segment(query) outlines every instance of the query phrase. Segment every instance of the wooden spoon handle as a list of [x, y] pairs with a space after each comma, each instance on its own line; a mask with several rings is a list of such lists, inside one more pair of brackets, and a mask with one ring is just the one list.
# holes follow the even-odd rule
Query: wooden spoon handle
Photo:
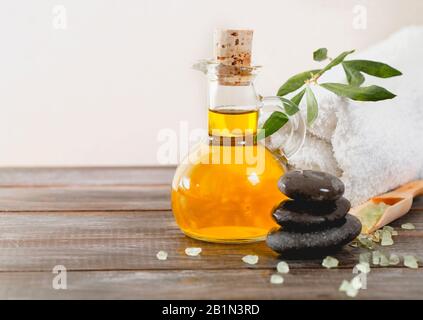
[[388, 196], [389, 197], [399, 197], [403, 196], [414, 197], [418, 195], [423, 195], [423, 180], [417, 180], [408, 183], [398, 188], [393, 191], [383, 195], [384, 198]]

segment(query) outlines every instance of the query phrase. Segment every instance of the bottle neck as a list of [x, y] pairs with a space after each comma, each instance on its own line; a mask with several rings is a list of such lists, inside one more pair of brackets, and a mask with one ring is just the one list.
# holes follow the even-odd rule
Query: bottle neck
[[208, 120], [208, 129], [210, 137], [220, 137], [243, 138], [256, 135], [258, 123], [258, 114], [259, 100], [252, 81], [243, 85], [224, 85], [218, 80], [210, 80], [208, 96], [209, 101]]

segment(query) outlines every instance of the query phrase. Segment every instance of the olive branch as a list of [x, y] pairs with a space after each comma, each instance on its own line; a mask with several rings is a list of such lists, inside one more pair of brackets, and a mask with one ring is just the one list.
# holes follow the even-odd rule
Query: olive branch
[[[313, 52], [313, 60], [320, 62], [329, 60], [326, 66], [321, 69], [310, 70], [296, 74], [288, 79], [279, 89], [277, 94], [280, 98], [286, 112], [276, 111], [272, 113], [262, 126], [265, 134], [260, 136], [262, 138], [266, 137], [277, 131], [287, 123], [290, 116], [298, 112], [300, 103], [305, 95], [307, 110], [307, 124], [310, 126], [316, 119], [318, 115], [318, 102], [310, 85], [317, 85], [330, 91], [339, 96], [351, 99], [357, 101], [377, 101], [395, 98], [396, 95], [384, 88], [376, 85], [366, 86], [361, 86], [365, 80], [364, 74], [382, 78], [388, 78], [403, 75], [400, 71], [384, 63], [367, 60], [344, 60], [347, 56], [354, 52], [354, 50], [343, 52], [333, 59], [328, 57], [326, 48], [320, 48]], [[349, 84], [335, 83], [319, 83], [318, 81], [321, 76], [328, 71], [341, 63]], [[292, 93], [293, 97], [289, 99], [284, 96]]]

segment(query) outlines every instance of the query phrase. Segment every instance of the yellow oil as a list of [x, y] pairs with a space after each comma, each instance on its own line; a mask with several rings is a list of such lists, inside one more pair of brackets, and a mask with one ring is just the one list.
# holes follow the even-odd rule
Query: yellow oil
[[208, 114], [208, 120], [209, 136], [225, 136], [236, 137], [246, 135], [256, 134], [257, 132], [258, 112], [255, 110], [238, 110], [234, 109], [212, 110], [209, 109]]
[[[277, 183], [278, 179], [285, 173], [285, 167], [263, 145], [254, 143], [223, 145], [208, 143], [202, 143], [190, 152], [189, 159], [179, 166], [175, 175], [172, 186], [172, 208], [177, 222], [182, 231], [190, 237], [213, 242], [246, 242], [263, 240], [270, 229], [277, 226], [271, 217], [272, 208], [287, 198], [278, 190]], [[223, 112], [209, 110], [209, 130], [211, 138], [217, 139], [216, 132], [220, 132], [222, 136], [238, 136], [240, 131], [244, 135], [257, 132], [257, 111], [251, 111], [245, 112], [224, 110]]]

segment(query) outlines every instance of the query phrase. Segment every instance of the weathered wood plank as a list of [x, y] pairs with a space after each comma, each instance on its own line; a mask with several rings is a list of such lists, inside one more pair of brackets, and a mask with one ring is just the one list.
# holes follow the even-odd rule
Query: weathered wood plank
[[412, 210], [422, 210], [423, 212], [423, 196], [419, 196], [419, 197], [414, 198], [413, 203]]
[[[256, 254], [260, 256], [260, 261], [254, 268], [272, 269], [278, 261], [277, 257], [263, 242], [259, 243], [239, 245], [214, 244], [197, 241], [181, 235], [169, 210], [155, 212], [98, 212], [80, 213], [0, 213], [0, 271], [30, 271], [51, 270], [55, 264], [63, 264], [70, 270], [147, 270], [164, 269], [168, 270], [197, 269], [245, 269], [241, 259], [245, 254]], [[418, 230], [409, 231], [398, 229], [400, 235], [396, 237], [394, 246], [380, 248], [386, 253], [413, 254], [423, 259], [423, 216], [420, 212], [414, 211], [393, 225], [397, 226], [405, 222], [414, 222]], [[341, 268], [350, 268], [358, 262], [358, 254], [367, 250], [347, 247], [335, 256], [341, 261]], [[291, 261], [293, 268], [321, 268], [321, 259], [306, 261]], [[194, 258], [184, 255], [184, 248], [198, 246], [204, 248], [201, 257]], [[155, 256], [159, 250], [166, 250], [169, 254], [168, 261], [158, 261]]]
[[0, 212], [15, 211], [83, 211], [116, 210], [124, 211], [127, 210], [170, 210], [170, 185], [159, 185], [155, 186], [114, 186], [110, 187], [104, 186], [71, 187], [53, 187], [41, 188], [37, 187], [17, 188], [0, 188]]
[[[279, 258], [262, 243], [235, 246], [231, 245], [220, 245], [194, 242], [187, 238], [182, 237], [162, 241], [155, 239], [109, 239], [97, 240], [89, 239], [85, 240], [1, 241], [0, 246], [0, 271], [49, 271], [56, 265], [64, 265], [70, 270], [182, 270], [186, 269], [205, 270], [243, 269], [247, 266], [240, 260], [244, 255], [255, 254], [259, 256], [260, 262], [252, 268], [259, 269], [271, 269], [275, 267]], [[398, 237], [396, 244], [389, 248], [383, 248], [383, 252], [401, 255], [412, 254], [423, 260], [423, 251], [420, 245], [422, 237]], [[352, 268], [358, 261], [358, 255], [366, 250], [346, 247], [342, 251], [334, 255], [340, 262], [340, 268]], [[316, 259], [312, 260], [294, 260], [290, 262], [293, 268], [321, 268], [321, 260]], [[203, 250], [201, 257], [189, 257], [184, 254], [184, 248], [199, 245]], [[155, 255], [160, 250], [166, 250], [169, 254], [168, 260], [164, 261], [157, 260]]]
[[[105, 212], [90, 211], [92, 212], [50, 212], [0, 213], [0, 241], [21, 241], [54, 239], [58, 240], [63, 239], [83, 240], [88, 239], [140, 239], [156, 237], [162, 240], [180, 237], [181, 233], [178, 228], [170, 211], [137, 211], [121, 212], [117, 211]], [[423, 212], [413, 211], [401, 219], [390, 224], [398, 231], [400, 236], [423, 237]], [[407, 222], [412, 222], [417, 230], [404, 230], [400, 228], [401, 224]]]
[[15, 187], [54, 186], [58, 187], [69, 186], [105, 186], [134, 185], [148, 185], [163, 184], [170, 185], [176, 167], [169, 167], [163, 166], [161, 167], [88, 167], [66, 168], [55, 167], [51, 168], [0, 168], [0, 187], [6, 187], [10, 186]]
[[[279, 259], [264, 243], [229, 245], [204, 243], [183, 236], [177, 227], [170, 211], [170, 184], [175, 168], [51, 168], [21, 169], [0, 169], [0, 298], [145, 298], [154, 299], [207, 298], [236, 299], [345, 298], [337, 290], [341, 281], [352, 277], [352, 267], [358, 262], [358, 254], [367, 250], [349, 247], [335, 255], [340, 261], [340, 267], [334, 271], [322, 268], [320, 259], [305, 261], [290, 261], [291, 273], [285, 276], [285, 283], [281, 286], [269, 285], [269, 278]], [[423, 269], [411, 270], [400, 266], [385, 268], [373, 267], [368, 281], [369, 289], [361, 292], [359, 297], [384, 299], [397, 298], [419, 298], [423, 296]], [[423, 196], [416, 199], [409, 214], [392, 224], [399, 232], [393, 246], [381, 248], [387, 253], [412, 254], [423, 260]], [[68, 277], [69, 290], [59, 291], [51, 289], [52, 267], [61, 264], [69, 270]], [[247, 266], [240, 259], [247, 254], [257, 254], [261, 258], [256, 266]], [[203, 251], [200, 257], [189, 257], [184, 254], [184, 249], [191, 246], [203, 247]], [[155, 255], [161, 249], [169, 252], [168, 261], [158, 261]], [[398, 229], [403, 222], [411, 222], [416, 225], [416, 230], [409, 231]]]
[[[350, 280], [354, 275], [351, 271], [346, 269], [292, 270], [289, 274], [283, 275], [285, 282], [281, 285], [274, 285], [269, 282], [269, 278], [273, 271], [267, 270], [227, 270], [210, 270], [160, 271], [150, 272], [143, 271], [67, 272], [67, 290], [53, 290], [52, 281], [55, 274], [48, 272], [0, 273], [0, 299], [162, 299], [348, 299], [344, 293], [337, 291], [343, 279]], [[356, 299], [417, 299], [423, 296], [423, 279], [421, 271], [407, 269], [391, 268], [389, 269], [373, 269], [367, 278], [367, 289], [360, 291]]]
[[[170, 185], [151, 185], [149, 186], [84, 186], [72, 187], [28, 187], [24, 188], [8, 187], [0, 187], [0, 212], [5, 211], [21, 212], [30, 211], [83, 211], [118, 210], [122, 211], [129, 210], [170, 210], [170, 193], [171, 189]], [[423, 210], [420, 207], [423, 197], [417, 197], [413, 206], [413, 211]]]

